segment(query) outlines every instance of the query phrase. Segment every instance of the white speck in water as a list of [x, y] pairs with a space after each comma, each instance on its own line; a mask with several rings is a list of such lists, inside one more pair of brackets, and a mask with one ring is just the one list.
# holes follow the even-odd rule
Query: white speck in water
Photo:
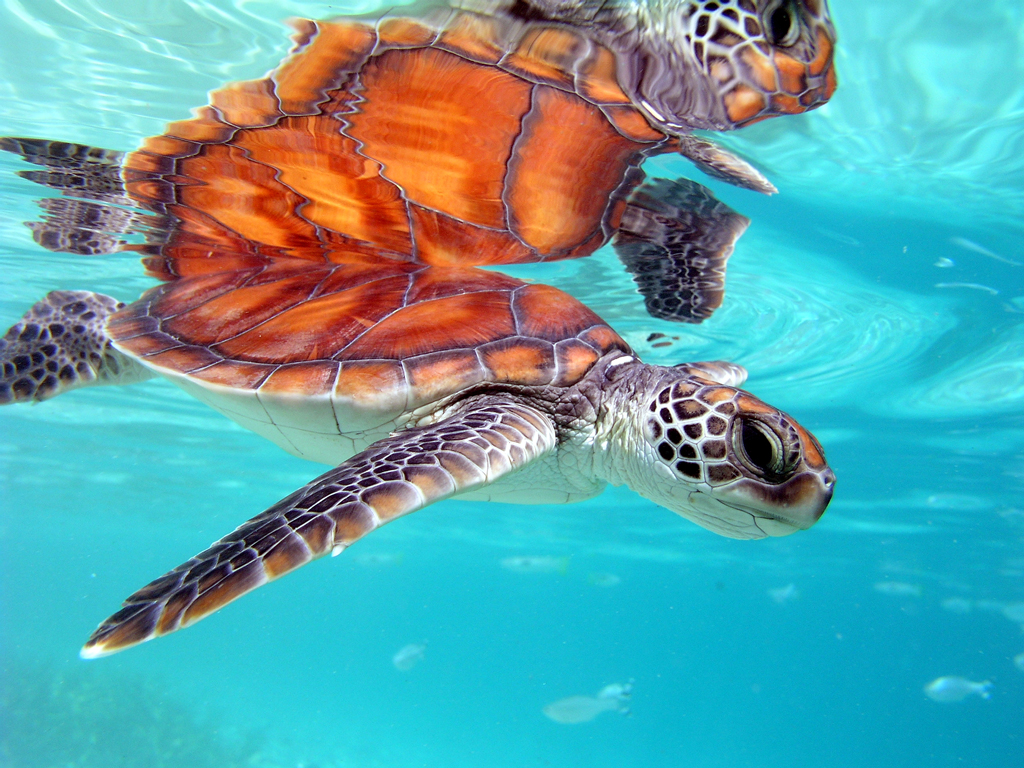
[[1013, 602], [1002, 607], [1002, 612], [1005, 617], [1014, 622], [1024, 625], [1024, 602]]
[[941, 601], [940, 606], [944, 609], [952, 613], [962, 614], [966, 614], [971, 612], [973, 606], [971, 601], [965, 598], [953, 597]]
[[983, 291], [995, 296], [999, 294], [998, 290], [982, 284], [965, 282], [952, 282], [950, 283], [941, 283], [935, 284], [935, 288], [951, 289], [960, 288]]
[[623, 714], [629, 714], [628, 702], [632, 691], [632, 682], [624, 684], [611, 684], [603, 688], [595, 697], [587, 696], [572, 696], [547, 704], [542, 710], [544, 715], [555, 722], [562, 724], [577, 724], [591, 721], [603, 712], [617, 711]]
[[972, 695], [977, 695], [985, 699], [990, 699], [992, 686], [991, 681], [974, 682], [960, 676], [944, 676], [935, 679], [924, 687], [925, 694], [934, 701], [942, 703], [952, 703], [959, 702]]
[[400, 671], [409, 671], [421, 661], [425, 658], [426, 643], [413, 643], [405, 646], [398, 651], [392, 658], [392, 662], [396, 669]]
[[501, 566], [507, 570], [520, 573], [550, 573], [557, 572], [565, 575], [568, 568], [570, 558], [566, 556], [557, 557], [553, 556], [517, 556], [504, 558], [500, 562]]
[[902, 582], [888, 581], [874, 583], [874, 591], [887, 595], [905, 597], [920, 597], [922, 593], [921, 585]]
[[361, 553], [355, 556], [355, 561], [361, 565], [373, 567], [398, 565], [402, 562], [404, 555], [400, 553]]
[[799, 591], [792, 582], [783, 587], [768, 589], [767, 593], [777, 604], [784, 604], [790, 602], [799, 598]]
[[954, 237], [950, 239], [951, 243], [967, 250], [987, 257], [1012, 266], [1022, 266], [1020, 262], [1015, 261], [1002, 256], [979, 244], [962, 237]]
[[940, 257], [934, 264], [935, 267], [944, 268], [950, 268], [955, 266], [955, 262], [951, 259], [943, 257]]
[[595, 586], [606, 588], [614, 587], [621, 583], [621, 579], [617, 574], [602, 572], [593, 572], [588, 575], [588, 582]]

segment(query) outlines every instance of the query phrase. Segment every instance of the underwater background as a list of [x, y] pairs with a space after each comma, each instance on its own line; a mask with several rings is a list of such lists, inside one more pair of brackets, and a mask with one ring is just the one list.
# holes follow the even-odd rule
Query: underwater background
[[[723, 139], [763, 169], [781, 193], [768, 198], [708, 180], [680, 157], [647, 162], [648, 175], [694, 177], [753, 222], [730, 261], [725, 305], [696, 328], [652, 320], [610, 248], [589, 259], [516, 268], [513, 274], [557, 285], [593, 307], [651, 363], [726, 358], [750, 369], [749, 389], [816, 432], [839, 479], [834, 501], [815, 528], [783, 539], [747, 542], [722, 539], [620, 488], [578, 505], [524, 507], [453, 501], [437, 504], [375, 532], [343, 555], [302, 569], [187, 630], [102, 660], [82, 662], [77, 651], [92, 630], [130, 594], [323, 471], [246, 432], [161, 379], [123, 388], [84, 389], [41, 404], [0, 410], [0, 766], [41, 768], [110, 766], [305, 768], [412, 766], [774, 767], [1017, 766], [1024, 764], [1024, 299], [1024, 6], [1017, 0], [987, 2], [832, 0], [840, 87], [829, 105], [810, 114], [765, 122]], [[263, 76], [290, 48], [284, 19], [370, 11], [376, 4], [230, 0], [5, 0], [0, 6], [0, 135], [48, 137], [126, 151], [207, 100], [206, 93], [224, 82]], [[25, 163], [0, 156], [0, 327], [6, 328], [50, 289], [86, 289], [130, 300], [151, 285], [132, 254], [86, 257], [45, 252], [21, 223], [35, 218], [41, 188], [14, 175]], [[633, 680], [629, 716], [610, 711], [578, 725], [555, 722], [542, 711], [551, 702]], [[991, 683], [988, 696], [938, 702], [923, 689], [944, 675]]]

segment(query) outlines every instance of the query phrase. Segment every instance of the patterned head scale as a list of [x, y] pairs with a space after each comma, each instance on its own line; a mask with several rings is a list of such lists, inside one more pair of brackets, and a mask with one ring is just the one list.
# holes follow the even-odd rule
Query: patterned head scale
[[833, 493], [834, 476], [816, 439], [788, 415], [735, 387], [746, 377], [742, 368], [723, 363], [703, 363], [677, 366], [675, 376], [665, 378], [647, 408], [643, 430], [646, 450], [665, 468], [651, 475], [658, 486], [640, 492], [701, 526], [733, 538], [758, 538], [784, 535], [813, 526], [825, 510]]
[[822, 105], [832, 96], [837, 83], [833, 60], [836, 37], [826, 0], [622, 0], [598, 3], [589, 0], [525, 0], [545, 15], [595, 29], [618, 54], [619, 80], [651, 120], [671, 133], [687, 133], [695, 129], [730, 130], [776, 115], [800, 113]]

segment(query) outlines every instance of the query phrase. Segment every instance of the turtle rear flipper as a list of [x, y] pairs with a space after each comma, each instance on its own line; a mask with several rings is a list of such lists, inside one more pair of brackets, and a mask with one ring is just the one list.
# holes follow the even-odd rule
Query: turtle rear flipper
[[615, 250], [638, 286], [650, 314], [657, 318], [684, 322], [699, 323], [706, 319], [721, 305], [724, 292], [726, 262], [732, 253], [736, 241], [749, 225], [749, 220], [715, 198], [708, 188], [688, 180], [653, 179], [634, 192], [623, 215], [621, 225], [613, 243]]
[[450, 417], [429, 426], [402, 431], [380, 441], [326, 473], [236, 529], [203, 552], [133, 594], [91, 636], [80, 653], [85, 659], [106, 655], [195, 623], [238, 597], [327, 553], [335, 554], [387, 522], [432, 503], [490, 483], [521, 468], [554, 448], [556, 437], [550, 418], [536, 409], [501, 398], [484, 396], [467, 402], [466, 407]]
[[17, 137], [0, 137], [0, 149], [19, 155], [28, 162], [43, 169], [18, 171], [20, 177], [62, 193], [62, 198], [45, 198], [37, 201], [43, 213], [42, 221], [26, 223], [38, 244], [51, 251], [84, 255], [105, 255], [123, 250], [128, 242], [122, 238], [129, 233], [147, 233], [164, 228], [162, 219], [139, 210], [138, 203], [128, 196], [122, 180], [122, 163], [125, 153], [78, 144]]
[[31, 308], [0, 340], [0, 404], [44, 400], [71, 389], [92, 384], [125, 384], [149, 378], [153, 375], [139, 363], [117, 351], [112, 345], [104, 329], [107, 318], [124, 305], [109, 296], [85, 291], [53, 291]]

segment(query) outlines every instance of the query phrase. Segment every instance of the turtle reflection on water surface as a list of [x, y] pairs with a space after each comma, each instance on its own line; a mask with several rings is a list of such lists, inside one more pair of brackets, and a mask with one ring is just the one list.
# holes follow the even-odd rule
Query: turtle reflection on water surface
[[[723, 265], [744, 222], [696, 184], [660, 181], [640, 187], [639, 162], [653, 150], [694, 148], [684, 132], [725, 113], [738, 122], [813, 107], [831, 93], [831, 29], [823, 3], [767, 3], [789, 9], [788, 24], [773, 10], [770, 34], [744, 26], [759, 39], [734, 55], [787, 93], [792, 57], [758, 52], [785, 43], [805, 59], [799, 99], [780, 96], [736, 108], [741, 76], [711, 65], [718, 101], [688, 101], [689, 124], [666, 116], [672, 91], [632, 79], [617, 47], [662, 8], [654, 2], [625, 33], [594, 4], [574, 3], [578, 18], [556, 3], [534, 18], [496, 9], [492, 17], [449, 11], [443, 26], [408, 20], [304, 25], [298, 49], [271, 77], [214, 93], [211, 106], [127, 156], [75, 145], [12, 138], [2, 144], [45, 169], [24, 174], [67, 195], [44, 203], [46, 218], [33, 232], [44, 246], [78, 252], [141, 250], [148, 273], [165, 282], [129, 305], [90, 291], [54, 291], [28, 311], [0, 342], [0, 402], [41, 400], [82, 385], [132, 383], [158, 374], [294, 455], [336, 466], [135, 594], [88, 639], [83, 656], [107, 654], [194, 623], [237, 597], [326, 553], [335, 554], [386, 522], [447, 497], [561, 504], [593, 497], [609, 483], [623, 485], [708, 529], [739, 539], [783, 535], [812, 526], [831, 499], [834, 478], [815, 439], [787, 415], [739, 389], [747, 374], [740, 366], [716, 362], [659, 367], [642, 363], [620, 336], [587, 307], [557, 289], [473, 266], [586, 255], [618, 231], [617, 244], [628, 266], [642, 262], [649, 308], [675, 295], [667, 316], [699, 322], [721, 301]], [[438, 60], [501, 87], [524, 82], [529, 97], [515, 133], [492, 144], [457, 138], [473, 154], [512, 145], [500, 163], [500, 184], [478, 183], [482, 165], [454, 173], [456, 146], [425, 156], [410, 131], [376, 111], [393, 84], [415, 82], [432, 98]], [[586, 187], [560, 171], [557, 115], [536, 108], [550, 101], [611, 126], [614, 152], [595, 141], [596, 168], [620, 167], [619, 177]], [[732, 41], [733, 16], [757, 20], [753, 1], [739, 0], [694, 20], [707, 62]], [[737, 179], [749, 171], [713, 152], [705, 164]], [[145, 232], [143, 245], [120, 242], [114, 230]], [[571, 49], [571, 60], [543, 57]], [[445, 110], [430, 100], [432, 120]]]
[[[385, 257], [440, 266], [471, 266], [535, 262], [587, 256], [611, 239], [655, 317], [699, 323], [721, 304], [726, 259], [747, 222], [695, 183], [666, 181], [643, 185], [646, 158], [681, 152], [712, 176], [766, 193], [775, 189], [755, 168], [692, 131], [726, 131], [774, 116], [803, 112], [824, 104], [835, 89], [834, 32], [825, 0], [652, 0], [616, 3], [575, 0], [462, 1], [484, 11], [435, 9], [418, 18], [296, 22], [295, 51], [264, 79], [232, 84], [211, 94], [211, 104], [128, 154], [37, 142], [7, 147], [50, 169], [22, 175], [66, 191], [75, 198], [46, 202], [49, 218], [34, 228], [37, 241], [52, 249], [86, 253], [107, 252], [123, 247], [119, 232], [142, 230], [159, 246], [187, 239], [200, 262], [211, 247], [235, 252], [237, 268], [258, 265], [260, 255], [329, 260], [337, 249], [375, 261]], [[156, 258], [149, 260], [150, 271], [165, 277]], [[129, 207], [153, 214], [132, 217]]]

